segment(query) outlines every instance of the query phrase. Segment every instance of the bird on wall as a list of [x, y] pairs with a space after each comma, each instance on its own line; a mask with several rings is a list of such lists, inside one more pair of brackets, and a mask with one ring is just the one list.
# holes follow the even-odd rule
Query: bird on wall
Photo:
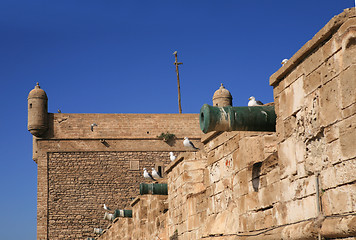
[[61, 113], [61, 110], [59, 109], [56, 111], [59, 113]]
[[189, 137], [185, 137], [183, 143], [184, 146], [188, 148], [191, 148], [196, 150], [199, 148], [196, 148], [192, 142], [187, 138]]
[[105, 210], [110, 211], [111, 210], [108, 206], [107, 207], [105, 203], [103, 206], [103, 207]]
[[170, 159], [171, 161], [175, 161], [176, 160], [176, 156], [174, 156], [173, 152], [170, 152], [169, 155], [170, 155]]
[[158, 179], [162, 178], [162, 176], [154, 169], [156, 168], [152, 168], [152, 177]]
[[255, 99], [255, 97], [251, 96], [249, 99], [248, 106], [259, 106], [264, 104], [260, 101]]
[[92, 123], [91, 126], [91, 131], [93, 131], [95, 125], [96, 126], [98, 125], [96, 123]]
[[147, 170], [146, 168], [143, 168], [144, 172], [143, 174], [144, 178], [149, 179], [155, 181], [157, 180], [154, 178], [153, 177]]
[[288, 59], [283, 59], [281, 63], [283, 65], [285, 65], [288, 61]]

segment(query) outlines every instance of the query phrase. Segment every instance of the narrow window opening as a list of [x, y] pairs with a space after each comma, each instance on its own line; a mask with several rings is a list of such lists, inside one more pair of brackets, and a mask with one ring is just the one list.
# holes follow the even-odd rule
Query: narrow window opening
[[157, 173], [158, 171], [159, 176], [164, 177], [162, 176], [163, 168], [162, 166], [158, 166], [157, 169]]
[[30, 103], [29, 107], [31, 110], [32, 106], [32, 103]]
[[255, 192], [257, 192], [259, 188], [260, 178], [262, 162], [258, 162], [258, 163], [253, 164], [252, 173], [252, 185]]

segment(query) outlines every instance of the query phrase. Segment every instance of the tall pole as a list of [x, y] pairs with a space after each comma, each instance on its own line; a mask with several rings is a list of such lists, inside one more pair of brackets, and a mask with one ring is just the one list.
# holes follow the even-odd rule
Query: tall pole
[[178, 99], [179, 111], [180, 115], [182, 113], [181, 102], [180, 85], [179, 75], [179, 71], [178, 66], [184, 63], [178, 62], [177, 51], [176, 51], [172, 54], [175, 55], [175, 61], [174, 63], [176, 67], [177, 80], [178, 90]]

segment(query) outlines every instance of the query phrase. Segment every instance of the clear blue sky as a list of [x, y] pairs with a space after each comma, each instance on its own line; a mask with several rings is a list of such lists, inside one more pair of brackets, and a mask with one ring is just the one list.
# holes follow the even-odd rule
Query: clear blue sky
[[49, 97], [49, 112], [56, 112], [58, 108], [67, 113], [177, 113], [177, 85], [173, 52], [177, 49], [179, 60], [184, 63], [180, 68], [183, 113], [198, 113], [204, 103], [211, 103], [212, 96], [222, 83], [233, 94], [233, 106], [245, 106], [251, 95], [264, 102], [273, 101], [273, 91], [269, 84], [269, 76], [279, 69], [282, 59], [290, 57], [335, 15], [354, 5], [354, 0], [294, 1], [283, 0], [269, 1], [233, 1], [229, 0], [219, 1], [174, 1], [168, 0], [138, 1], [108, 1], [90, 0], [32, 1], [2, 0], [0, 4], [0, 75], [2, 90], [0, 95], [1, 157], [0, 180], [1, 187], [0, 212], [1, 239], [36, 239], [36, 222], [37, 166], [32, 159], [32, 136], [27, 130], [27, 95], [38, 81]]

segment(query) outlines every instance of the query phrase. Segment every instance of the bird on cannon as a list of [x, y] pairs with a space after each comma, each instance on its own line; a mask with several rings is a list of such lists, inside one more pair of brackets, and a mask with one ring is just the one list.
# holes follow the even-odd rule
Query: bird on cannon
[[254, 106], [260, 106], [264, 104], [260, 101], [255, 99], [255, 97], [251, 96], [249, 99], [248, 105], [249, 107]]

